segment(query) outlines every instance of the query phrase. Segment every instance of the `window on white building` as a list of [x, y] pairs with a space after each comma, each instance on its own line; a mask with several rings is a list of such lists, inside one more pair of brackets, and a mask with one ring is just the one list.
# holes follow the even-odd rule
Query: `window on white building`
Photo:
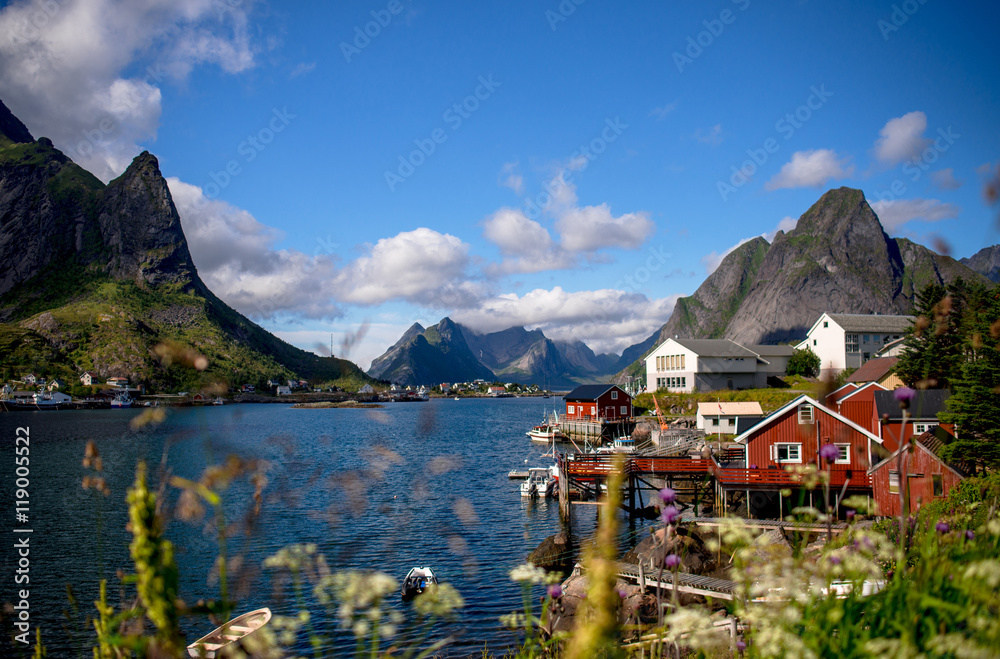
[[860, 352], [859, 341], [859, 334], [846, 334], [846, 351], [849, 353], [856, 353]]

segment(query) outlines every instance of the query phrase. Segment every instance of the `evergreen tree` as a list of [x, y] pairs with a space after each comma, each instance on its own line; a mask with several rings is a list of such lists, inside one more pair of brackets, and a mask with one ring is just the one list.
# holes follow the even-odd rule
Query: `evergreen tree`
[[962, 343], [960, 376], [953, 380], [953, 394], [947, 402], [948, 410], [938, 415], [941, 422], [955, 424], [958, 440], [943, 448], [942, 455], [945, 459], [973, 464], [980, 468], [1000, 466], [1000, 289], [987, 290], [982, 286], [974, 286], [968, 292], [968, 301], [959, 328], [964, 338]]
[[895, 368], [895, 373], [908, 385], [923, 389], [950, 388], [953, 379], [960, 377], [963, 361], [963, 340], [965, 336], [962, 325], [969, 288], [962, 279], [958, 279], [946, 287], [932, 283], [916, 295], [914, 313], [916, 320], [907, 333], [904, 343], [904, 349]]

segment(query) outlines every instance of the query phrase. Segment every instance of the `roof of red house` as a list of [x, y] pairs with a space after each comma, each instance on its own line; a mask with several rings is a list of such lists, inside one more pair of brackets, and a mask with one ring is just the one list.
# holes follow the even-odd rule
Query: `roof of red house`
[[[940, 452], [942, 448], [955, 439], [953, 435], [943, 428], [938, 426], [916, 437], [915, 441], [923, 447], [941, 462], [964, 478], [969, 477], [974, 471], [965, 464], [946, 461], [942, 458]], [[874, 465], [869, 471], [871, 473], [881, 468], [886, 464], [891, 464], [905, 446], [897, 450], [885, 460]]]
[[853, 383], [864, 383], [877, 381], [889, 373], [898, 361], [898, 357], [885, 357], [872, 359], [866, 362], [849, 377], [847, 381]]
[[625, 392], [615, 385], [609, 384], [595, 384], [591, 385], [582, 385], [573, 390], [564, 397], [565, 401], [587, 401], [596, 400], [605, 393], [614, 388], [620, 389], [624, 394]]
[[758, 423], [739, 434], [733, 441], [737, 443], [744, 443], [753, 432], [779, 420], [786, 412], [804, 403], [810, 404], [829, 415], [835, 419], [860, 432], [879, 445], [883, 445], [883, 440], [854, 422], [820, 403], [808, 395], [803, 394], [765, 417]]
[[[946, 409], [945, 403], [951, 395], [951, 391], [946, 389], [938, 390], [919, 390], [915, 392], [915, 396], [909, 403], [907, 414], [908, 419], [917, 420], [936, 419], [939, 412]], [[879, 391], [874, 394], [878, 418], [896, 421], [902, 420], [902, 410], [892, 391]]]

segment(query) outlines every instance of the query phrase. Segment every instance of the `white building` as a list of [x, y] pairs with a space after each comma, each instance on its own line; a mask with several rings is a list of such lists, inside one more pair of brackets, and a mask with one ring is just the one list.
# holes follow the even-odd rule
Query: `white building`
[[717, 433], [737, 435], [737, 425], [740, 417], [762, 417], [763, 413], [759, 402], [752, 401], [750, 402], [708, 402], [698, 403], [696, 421], [696, 427], [709, 434]]
[[785, 373], [789, 359], [794, 353], [792, 346], [765, 346], [757, 345], [745, 346], [726, 339], [695, 340], [674, 338], [663, 342], [645, 359], [646, 373], [646, 390], [650, 392], [662, 389], [673, 392], [710, 391], [724, 389], [766, 388], [768, 377], [782, 377]]
[[913, 316], [894, 315], [840, 314], [823, 313], [809, 331], [806, 340], [796, 346], [797, 350], [809, 347], [820, 359], [822, 373], [835, 373], [848, 368], [857, 368], [873, 357], [887, 344], [902, 338], [915, 320]]

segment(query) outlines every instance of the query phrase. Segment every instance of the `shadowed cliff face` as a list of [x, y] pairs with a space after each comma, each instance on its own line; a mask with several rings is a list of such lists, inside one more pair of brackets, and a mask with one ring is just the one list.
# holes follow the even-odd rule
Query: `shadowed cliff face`
[[[116, 278], [126, 278], [140, 283], [154, 284], [169, 282], [194, 285], [198, 278], [181, 226], [180, 218], [174, 205], [166, 182], [159, 171], [157, 159], [146, 151], [135, 158], [122, 176], [110, 182], [104, 191], [99, 219], [101, 233], [104, 243], [111, 251], [112, 258], [108, 264], [108, 274]], [[196, 285], [201, 289], [205, 288], [198, 281]]]
[[971, 257], [960, 259], [960, 263], [981, 274], [994, 282], [1000, 282], [1000, 245], [995, 245], [981, 250]]

